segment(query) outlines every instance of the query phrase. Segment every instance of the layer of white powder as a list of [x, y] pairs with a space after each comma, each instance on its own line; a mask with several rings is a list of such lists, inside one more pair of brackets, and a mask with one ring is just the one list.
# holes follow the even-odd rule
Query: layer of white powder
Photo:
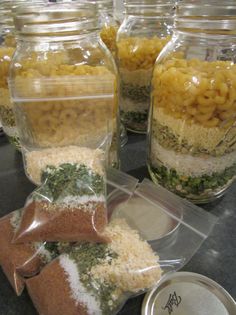
[[48, 166], [52, 166], [57, 167], [64, 163], [77, 164], [84, 164], [93, 171], [101, 175], [104, 175], [104, 169], [103, 165], [104, 159], [104, 151], [100, 149], [92, 149], [84, 147], [70, 146], [65, 147], [60, 147], [56, 148], [44, 149], [37, 151], [26, 152], [25, 156], [25, 160], [27, 172], [32, 181], [37, 184], [40, 184], [41, 176], [43, 170]]
[[18, 210], [14, 211], [11, 217], [10, 221], [12, 228], [13, 226], [13, 228], [15, 232], [18, 228], [21, 222], [22, 214], [22, 210]]
[[96, 203], [105, 202], [105, 196], [93, 196], [86, 195], [82, 196], [68, 196], [62, 199], [64, 200], [60, 201], [59, 199], [59, 202], [63, 202], [62, 203], [71, 207], [75, 207], [82, 204], [86, 204], [90, 202], [92, 203], [92, 202]]
[[80, 277], [76, 263], [71, 259], [70, 260], [69, 255], [65, 254], [64, 254], [59, 257], [59, 261], [60, 265], [64, 270], [68, 278], [68, 281], [70, 286], [72, 298], [76, 301], [76, 304], [84, 304], [88, 311], [88, 314], [93, 315], [102, 315], [102, 310], [101, 312], [100, 304], [95, 298], [95, 297], [88, 292], [80, 280]]
[[145, 113], [146, 109], [147, 111], [149, 107], [149, 103], [148, 101], [144, 102], [133, 101], [133, 100], [127, 98], [121, 97], [121, 104], [120, 102], [121, 110], [123, 110], [125, 112], [138, 112]]
[[37, 242], [33, 243], [33, 246], [36, 251], [36, 253], [34, 254], [41, 256], [39, 257], [43, 257], [42, 258], [45, 263], [47, 263], [51, 262], [52, 258], [51, 253], [44, 247], [44, 243], [42, 242]]
[[175, 169], [179, 175], [187, 176], [191, 176], [198, 177], [204, 175], [210, 175], [215, 172], [219, 173], [224, 171], [227, 168], [232, 166], [236, 161], [236, 152], [229, 153], [221, 157], [195, 157], [187, 154], [177, 153], [174, 151], [163, 148], [154, 137], [152, 140], [151, 157], [152, 163], [154, 166], [158, 164], [159, 159], [165, 167]]

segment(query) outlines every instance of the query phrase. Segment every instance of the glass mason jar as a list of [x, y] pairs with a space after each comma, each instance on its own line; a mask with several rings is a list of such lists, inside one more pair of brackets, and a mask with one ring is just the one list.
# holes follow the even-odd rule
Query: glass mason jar
[[[112, 56], [100, 40], [99, 33], [97, 12], [94, 5], [74, 3], [22, 6], [17, 9], [15, 20], [15, 25], [18, 32], [17, 48], [11, 66], [9, 85], [13, 102], [27, 173], [27, 154], [33, 151], [48, 148], [65, 147], [73, 146], [88, 147], [94, 149], [98, 148], [108, 152], [112, 138], [116, 132], [115, 127], [117, 123], [117, 72]], [[117, 148], [112, 157], [110, 163], [118, 163]]]
[[120, 102], [121, 118], [128, 130], [139, 133], [146, 133], [147, 129], [147, 120], [150, 101], [150, 93], [151, 77], [155, 60], [163, 48], [170, 39], [172, 34], [172, 30], [174, 9], [174, 1], [148, 0], [136, 1], [138, 0], [127, 0], [125, 3], [125, 18], [118, 32], [117, 39], [117, 60], [121, 83], [121, 93]]
[[148, 167], [153, 181], [160, 184], [177, 194], [190, 200], [195, 203], [205, 203], [221, 196], [232, 183], [236, 175], [236, 64], [236, 3], [213, 1], [209, 5], [201, 1], [182, 1], [178, 4], [175, 25], [176, 29], [172, 40], [165, 48], [157, 60], [153, 73], [152, 84], [152, 102], [150, 114]]
[[9, 140], [12, 143], [19, 149], [20, 147], [18, 135], [15, 120], [12, 104], [10, 100], [9, 91], [7, 82], [10, 64], [16, 47], [15, 33], [12, 15], [10, 5], [8, 0], [0, 4], [0, 118], [3, 129]]
[[[100, 29], [101, 27], [100, 35], [102, 40], [115, 58], [116, 52], [116, 38], [118, 29], [120, 25], [120, 22], [115, 17], [114, 5], [113, 0], [97, 0], [93, 2], [96, 4], [100, 17]], [[127, 142], [128, 140], [126, 130], [123, 124], [120, 121], [119, 126], [119, 132], [120, 136], [119, 143], [120, 141], [120, 146], [124, 146]], [[114, 139], [112, 143], [112, 147], [116, 146], [116, 139]]]
[[114, 56], [115, 55], [116, 47], [116, 37], [119, 25], [119, 21], [115, 20], [114, 15], [113, 0], [96, 0], [95, 2], [98, 8], [100, 15], [101, 30], [100, 35], [103, 41]]

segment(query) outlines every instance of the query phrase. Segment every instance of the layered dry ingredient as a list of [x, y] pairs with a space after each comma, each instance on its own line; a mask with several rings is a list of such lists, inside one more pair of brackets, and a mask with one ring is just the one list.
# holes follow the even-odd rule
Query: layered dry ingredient
[[7, 81], [8, 77], [10, 64], [14, 53], [16, 44], [14, 36], [10, 33], [5, 36], [3, 43], [0, 46], [0, 117], [2, 126], [10, 141], [18, 148], [20, 147], [19, 142], [16, 126], [12, 103], [11, 103]]
[[53, 241], [89, 241], [104, 242], [108, 240], [101, 234], [107, 223], [107, 215], [105, 199], [105, 178], [103, 166], [103, 151], [76, 147], [69, 147], [68, 149], [62, 148], [47, 149], [33, 152], [29, 152], [26, 156], [26, 166], [28, 171], [33, 173], [37, 182], [40, 176], [41, 185], [29, 197], [25, 206], [20, 226], [16, 231], [14, 240], [18, 243], [20, 242]]
[[[40, 275], [27, 281], [27, 285], [28, 291], [39, 313], [47, 315], [61, 314], [106, 315], [115, 314], [122, 306], [125, 301], [130, 295], [139, 293], [154, 286], [159, 280], [161, 276], [161, 271], [158, 261], [158, 257], [152, 250], [148, 243], [142, 240], [137, 232], [131, 229], [124, 220], [115, 220], [107, 226], [105, 232], [106, 236], [110, 238], [111, 242], [107, 244], [99, 244], [83, 243], [74, 247], [70, 253], [62, 255], [51, 263], [42, 271]], [[50, 295], [46, 294], [50, 291]]]
[[114, 56], [115, 56], [116, 48], [116, 37], [118, 29], [118, 27], [117, 26], [109, 25], [104, 25], [100, 33], [100, 35], [102, 40], [113, 55]]
[[169, 36], [161, 38], [155, 36], [151, 38], [135, 37], [122, 38], [117, 41], [117, 56], [119, 65], [119, 69], [121, 81], [121, 117], [126, 127], [131, 130], [138, 132], [146, 132], [147, 128], [147, 118], [150, 101], [150, 92], [151, 78], [154, 64], [157, 57], [170, 38]]
[[222, 193], [234, 179], [236, 174], [236, 130], [235, 126], [236, 116], [236, 67], [232, 62], [224, 61], [207, 62], [195, 59], [187, 60], [174, 58], [157, 65], [154, 70], [152, 99], [153, 103], [153, 113], [151, 131], [150, 168], [153, 179], [173, 191], [196, 202], [207, 201]]
[[83, 146], [98, 147], [107, 139], [108, 135], [115, 131], [115, 125], [117, 109], [116, 90], [116, 78], [110, 70], [103, 66], [93, 66], [76, 64], [73, 60], [76, 56], [76, 51], [64, 52], [46, 53], [42, 55], [32, 53], [27, 60], [23, 60], [14, 65], [15, 71], [15, 78], [12, 82], [13, 86], [13, 97], [17, 112], [17, 120], [20, 127], [22, 141], [25, 146], [39, 146], [43, 147], [54, 146], [77, 145]]
[[2, 269], [15, 291], [17, 295], [21, 294], [24, 288], [25, 280], [24, 282], [24, 277], [31, 277], [38, 273], [43, 266], [51, 261], [61, 253], [63, 252], [63, 244], [61, 245], [58, 243], [44, 243], [40, 242], [36, 243], [12, 244], [12, 239], [16, 230], [19, 226], [22, 214], [22, 210], [18, 210], [0, 219], [0, 265]]

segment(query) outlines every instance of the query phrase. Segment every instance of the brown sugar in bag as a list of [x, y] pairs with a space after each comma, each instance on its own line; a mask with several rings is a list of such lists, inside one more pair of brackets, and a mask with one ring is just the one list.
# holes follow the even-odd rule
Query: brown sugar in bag
[[[39, 174], [41, 174], [41, 186], [33, 192], [27, 201], [23, 213], [21, 223], [15, 234], [14, 239], [14, 243], [25, 242], [30, 242], [47, 241], [51, 242], [60, 241], [69, 241], [67, 242], [82, 241], [107, 242], [107, 238], [102, 233], [107, 224], [107, 212], [105, 198], [105, 187], [104, 172], [102, 166], [103, 161], [102, 159], [101, 150], [95, 150], [84, 148], [70, 147], [69, 154], [63, 148], [53, 149], [46, 149], [34, 154], [39, 164], [36, 169], [37, 181], [39, 180]], [[32, 169], [32, 160], [28, 159], [28, 163], [29, 169]]]
[[161, 276], [161, 270], [158, 261], [158, 257], [152, 250], [146, 241], [142, 240], [137, 232], [128, 226], [125, 220], [116, 219], [109, 224], [105, 230], [106, 236], [110, 238], [111, 242], [106, 244], [82, 243], [73, 247], [69, 253], [61, 255], [56, 259], [45, 267], [39, 275], [26, 281], [29, 294], [39, 314], [50, 315], [112, 315], [116, 314], [130, 296], [135, 295], [153, 287], [159, 280]]
[[[0, 265], [2, 269], [15, 291], [17, 295], [21, 294], [24, 288], [24, 281], [23, 277], [29, 277], [35, 275], [45, 264], [49, 262], [59, 254], [59, 251], [55, 250], [55, 246], [51, 244], [39, 243], [35, 243], [15, 244], [11, 243], [15, 230], [19, 224], [21, 218], [22, 210], [17, 210], [0, 219]], [[51, 248], [50, 252], [47, 248]]]

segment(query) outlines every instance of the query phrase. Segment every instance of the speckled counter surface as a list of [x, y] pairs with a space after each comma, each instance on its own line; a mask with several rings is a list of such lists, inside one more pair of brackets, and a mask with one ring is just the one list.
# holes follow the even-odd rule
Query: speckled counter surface
[[[216, 281], [221, 285], [236, 299], [236, 182], [223, 198], [213, 204], [208, 205], [203, 207], [219, 218], [218, 222], [210, 236], [191, 260], [185, 267], [184, 270], [203, 274], [211, 278]], [[9, 145], [5, 137], [0, 137], [0, 217], [23, 206], [25, 200], [28, 194], [32, 191], [34, 187], [25, 176], [23, 167], [21, 154], [15, 151], [13, 147]], [[123, 169], [141, 180], [148, 175], [145, 165], [145, 136], [130, 135], [128, 144], [122, 150], [121, 156]], [[16, 297], [4, 274], [0, 270], [0, 315], [35, 315], [37, 314], [26, 292], [20, 297]], [[143, 295], [129, 300], [118, 315], [140, 315]]]

